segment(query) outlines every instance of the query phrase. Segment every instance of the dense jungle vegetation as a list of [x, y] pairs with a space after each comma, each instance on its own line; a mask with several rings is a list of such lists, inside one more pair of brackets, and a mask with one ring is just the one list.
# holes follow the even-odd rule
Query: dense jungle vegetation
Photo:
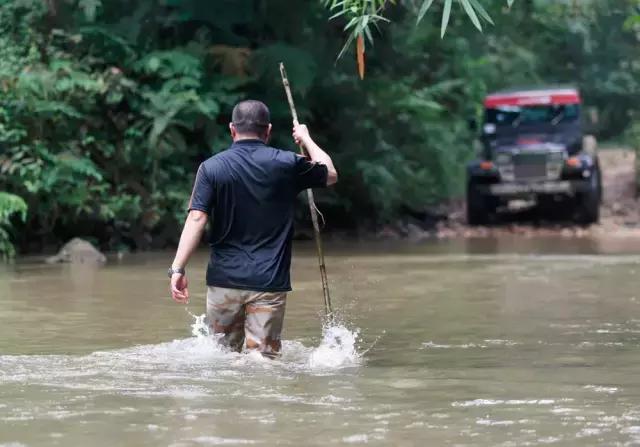
[[[504, 87], [566, 82], [580, 87], [588, 107], [598, 111], [597, 135], [600, 139], [621, 138], [634, 127], [640, 95], [640, 32], [637, 0], [517, 0], [509, 7], [504, 0], [456, 0], [376, 2], [384, 19], [365, 27], [346, 13], [329, 20], [345, 2], [267, 0], [0, 0], [0, 253], [11, 255], [14, 246], [23, 251], [39, 251], [75, 236], [88, 237], [107, 249], [164, 247], [176, 243], [198, 163], [229, 145], [227, 125], [233, 103], [244, 98], [261, 99], [271, 107], [275, 134], [272, 145], [295, 149], [290, 137], [290, 117], [276, 63], [285, 61], [300, 113], [319, 143], [333, 154], [341, 175], [337, 188], [319, 193], [318, 202], [332, 228], [381, 223], [460, 196], [464, 188], [464, 165], [473, 155], [473, 136], [467, 120], [479, 116], [483, 94]], [[366, 34], [366, 75], [362, 81], [358, 75], [355, 40], [358, 32]], [[450, 16], [444, 39], [441, 30], [444, 16]], [[300, 221], [305, 219], [305, 208], [300, 206]], [[360, 10], [349, 9], [357, 20]], [[494, 24], [488, 23], [480, 3]], [[483, 33], [475, 28], [481, 18]], [[337, 59], [346, 41], [345, 53]]]

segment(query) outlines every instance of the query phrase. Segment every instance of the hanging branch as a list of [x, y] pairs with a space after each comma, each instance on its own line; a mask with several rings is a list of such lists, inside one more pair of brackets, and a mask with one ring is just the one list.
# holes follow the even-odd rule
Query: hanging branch
[[[338, 59], [341, 58], [355, 40], [356, 44], [356, 56], [358, 72], [362, 80], [364, 78], [365, 66], [365, 38], [373, 45], [372, 27], [379, 27], [380, 22], [390, 22], [383, 16], [384, 10], [387, 6], [397, 6], [396, 0], [322, 0], [323, 5], [333, 13], [329, 20], [343, 17], [347, 22], [343, 30], [348, 33], [345, 43], [338, 55]], [[492, 24], [492, 19], [479, 0], [437, 0], [443, 3], [443, 10], [441, 24], [441, 39], [445, 35], [450, 19], [454, 1], [460, 5], [477, 30], [482, 31], [482, 20]], [[436, 0], [422, 0], [420, 7], [416, 9], [417, 22], [419, 24]], [[506, 0], [509, 8], [513, 5], [515, 0]]]

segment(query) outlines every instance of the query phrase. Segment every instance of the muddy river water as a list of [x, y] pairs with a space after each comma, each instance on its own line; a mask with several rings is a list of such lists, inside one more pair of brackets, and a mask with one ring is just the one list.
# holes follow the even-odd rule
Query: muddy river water
[[204, 251], [189, 266], [192, 302], [186, 307], [169, 300], [165, 272], [172, 253], [134, 254], [99, 267], [39, 264], [35, 259], [24, 259], [11, 266], [0, 266], [0, 446], [52, 446], [367, 445], [413, 446], [640, 445], [640, 244], [622, 240], [599, 241], [555, 238], [393, 244], [329, 245], [327, 262], [335, 307], [340, 310], [344, 324], [322, 331], [319, 317], [323, 304], [312, 247], [300, 243], [294, 252], [294, 290], [288, 302], [283, 358], [276, 361], [226, 352], [203, 333], [199, 316], [204, 312]]

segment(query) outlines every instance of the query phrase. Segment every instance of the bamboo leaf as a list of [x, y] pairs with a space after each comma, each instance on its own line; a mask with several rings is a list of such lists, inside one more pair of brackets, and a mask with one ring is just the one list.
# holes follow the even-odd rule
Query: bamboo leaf
[[354, 17], [345, 25], [344, 29], [345, 31], [348, 30], [356, 25], [359, 19], [359, 17]]
[[459, 2], [463, 7], [465, 11], [476, 28], [480, 31], [482, 31], [482, 27], [476, 13], [473, 8], [469, 2], [469, 0], [458, 0]]
[[361, 23], [359, 26], [360, 30], [363, 31], [368, 28], [369, 16], [364, 16], [362, 19]]
[[375, 22], [379, 21], [390, 22], [390, 20], [382, 16], [375, 14], [371, 15], [370, 14], [370, 18]]
[[343, 10], [340, 11], [329, 17], [329, 20], [332, 20], [342, 16], [346, 14], [347, 11]]
[[429, 9], [433, 3], [435, 1], [433, 0], [424, 0], [419, 10], [416, 23], [420, 23], [420, 22], [426, 14]]
[[336, 59], [339, 60], [344, 54], [350, 46], [356, 36], [354, 33], [351, 33], [347, 39]]
[[[342, 2], [332, 2], [328, 9], [331, 11], [340, 8], [338, 12], [331, 16], [329, 20], [331, 20], [337, 18], [350, 12], [350, 10], [347, 6], [345, 1], [340, 1]], [[328, 1], [327, 4], [329, 3]]]
[[367, 38], [371, 44], [372, 46], [374, 42], [374, 41], [369, 27], [368, 27], [364, 29], [364, 32]]
[[485, 20], [491, 24], [494, 25], [494, 23], [490, 15], [478, 0], [469, 0], [469, 1], [478, 14]]
[[341, 7], [344, 9], [345, 9], [345, 5], [346, 1], [344, 0], [342, 1], [326, 1], [324, 2], [325, 6], [329, 8], [329, 10], [331, 10]]
[[444, 10], [443, 12], [441, 26], [441, 38], [445, 37], [444, 36], [449, 22], [452, 4], [452, 0], [445, 0]]
[[379, 3], [375, 0], [370, 2], [370, 12], [371, 14], [375, 14], [377, 12], [378, 8], [382, 8], [384, 4], [384, 2], [383, 1], [379, 2], [381, 3], [380, 5], [376, 4]]

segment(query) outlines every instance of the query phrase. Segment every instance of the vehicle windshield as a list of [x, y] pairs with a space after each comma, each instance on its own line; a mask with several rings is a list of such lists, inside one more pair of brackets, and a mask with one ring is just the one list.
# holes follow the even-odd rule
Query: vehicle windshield
[[575, 104], [568, 104], [564, 105], [523, 106], [500, 106], [486, 110], [486, 123], [498, 126], [508, 126], [517, 127], [524, 124], [549, 124], [556, 125], [562, 122], [569, 122], [574, 121], [578, 118], [579, 110], [579, 105]]

